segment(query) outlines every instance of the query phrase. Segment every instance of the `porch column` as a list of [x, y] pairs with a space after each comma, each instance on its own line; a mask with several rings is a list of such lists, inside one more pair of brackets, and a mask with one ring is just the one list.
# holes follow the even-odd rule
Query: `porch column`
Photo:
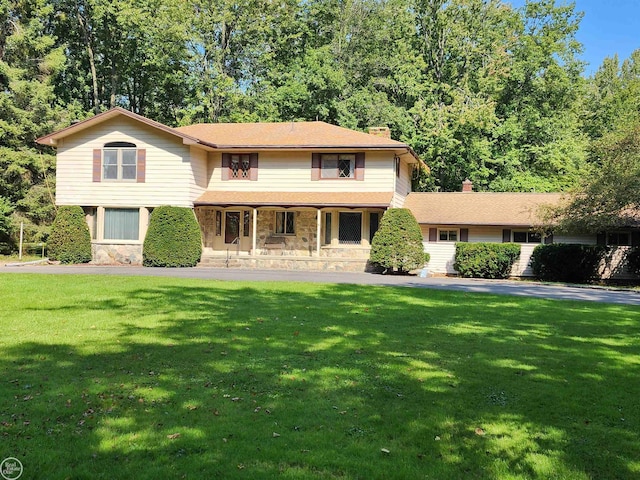
[[257, 208], [253, 208], [253, 214], [252, 245], [252, 256], [256, 256], [257, 252], [256, 253], [257, 245]]
[[321, 238], [321, 223], [322, 213], [320, 209], [318, 207], [317, 212], [317, 221], [316, 242], [316, 252], [315, 256], [320, 256]]

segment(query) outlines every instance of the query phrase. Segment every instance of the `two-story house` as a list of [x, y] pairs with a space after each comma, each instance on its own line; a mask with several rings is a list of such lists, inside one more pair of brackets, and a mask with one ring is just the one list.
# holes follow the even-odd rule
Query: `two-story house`
[[79, 205], [84, 208], [91, 233], [94, 263], [141, 263], [142, 246], [152, 209], [160, 204], [193, 208], [203, 233], [204, 259], [223, 256], [245, 258], [249, 266], [275, 266], [286, 261], [288, 268], [311, 268], [362, 269], [368, 257], [370, 243], [385, 209], [402, 205], [411, 188], [411, 174], [421, 161], [407, 144], [391, 139], [387, 128], [379, 128], [363, 133], [321, 122], [203, 124], [172, 128], [120, 108], [115, 108], [38, 139], [39, 144], [57, 147], [56, 204], [61, 205]]

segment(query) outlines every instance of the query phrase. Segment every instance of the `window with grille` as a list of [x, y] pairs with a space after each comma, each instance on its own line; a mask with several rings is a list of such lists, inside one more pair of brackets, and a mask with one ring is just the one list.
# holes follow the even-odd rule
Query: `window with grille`
[[280, 212], [276, 212], [276, 222], [275, 233], [285, 235], [295, 235], [295, 212], [282, 211]]
[[328, 213], [325, 213], [325, 242], [323, 242], [327, 245], [331, 244], [332, 236], [331, 224], [332, 222], [332, 215], [330, 212], [326, 212]]
[[240, 155], [231, 155], [230, 164], [231, 174], [231, 178], [244, 179], [248, 179], [250, 174], [250, 154], [242, 154]]
[[362, 214], [359, 212], [340, 212], [339, 217], [339, 244], [348, 244], [357, 245], [361, 244], [362, 234]]
[[137, 173], [137, 149], [135, 144], [127, 142], [112, 142], [104, 145], [102, 152], [102, 180], [131, 181], [135, 181]]
[[321, 178], [329, 179], [346, 178], [355, 178], [355, 154], [322, 154], [320, 157], [320, 166]]
[[371, 243], [375, 234], [377, 231], [379, 227], [380, 214], [376, 212], [371, 212], [369, 218], [370, 218], [369, 239], [369, 243]]

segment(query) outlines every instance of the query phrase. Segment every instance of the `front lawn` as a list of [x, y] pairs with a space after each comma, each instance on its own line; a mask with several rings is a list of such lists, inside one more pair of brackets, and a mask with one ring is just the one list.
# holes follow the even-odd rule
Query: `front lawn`
[[0, 352], [0, 458], [17, 457], [24, 466], [23, 478], [76, 479], [242, 478], [443, 479], [627, 479], [640, 478], [640, 308], [468, 294], [419, 289], [343, 285], [248, 283], [133, 277], [0, 274], [0, 325], [3, 340]]

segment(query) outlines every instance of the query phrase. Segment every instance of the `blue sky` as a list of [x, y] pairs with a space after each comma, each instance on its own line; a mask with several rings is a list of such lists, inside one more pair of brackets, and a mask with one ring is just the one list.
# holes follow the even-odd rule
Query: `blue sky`
[[[605, 57], [610, 57], [617, 53], [621, 61], [629, 57], [633, 51], [640, 48], [640, 0], [575, 0], [575, 10], [584, 12], [576, 38], [585, 46], [581, 59], [590, 64], [585, 67], [585, 76], [589, 76], [595, 72], [601, 64]], [[505, 0], [517, 7], [524, 5], [524, 0]], [[564, 0], [555, 0], [558, 5], [571, 3]]]

